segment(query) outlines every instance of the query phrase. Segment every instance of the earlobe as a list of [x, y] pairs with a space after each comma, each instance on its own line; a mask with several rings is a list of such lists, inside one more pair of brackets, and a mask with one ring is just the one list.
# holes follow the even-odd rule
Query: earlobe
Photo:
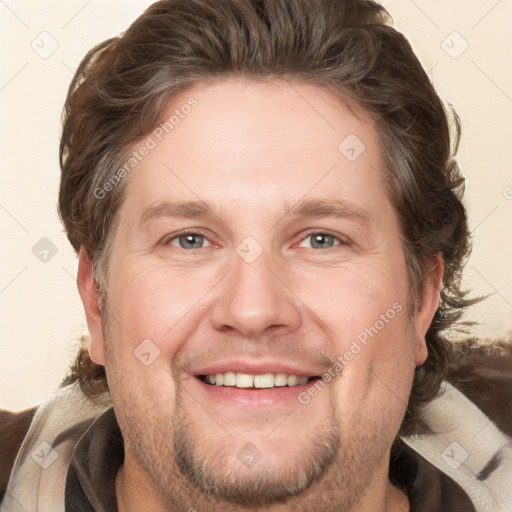
[[91, 360], [97, 364], [104, 365], [105, 359], [105, 352], [102, 316], [99, 304], [100, 299], [98, 286], [94, 279], [92, 269], [92, 264], [83, 245], [79, 253], [79, 262], [77, 280], [78, 289], [84, 308], [90, 337], [88, 349]]
[[427, 265], [428, 272], [422, 284], [420, 299], [415, 315], [416, 345], [416, 365], [419, 366], [423, 364], [427, 358], [428, 354], [428, 350], [425, 337], [434, 317], [439, 305], [444, 268], [443, 259], [441, 253], [431, 257]]

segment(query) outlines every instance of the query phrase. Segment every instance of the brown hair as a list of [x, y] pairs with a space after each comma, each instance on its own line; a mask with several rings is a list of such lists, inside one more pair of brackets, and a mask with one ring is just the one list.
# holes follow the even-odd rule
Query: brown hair
[[[122, 35], [103, 42], [85, 56], [71, 84], [65, 106], [60, 154], [62, 174], [59, 203], [59, 210], [70, 241], [76, 250], [84, 246], [91, 260], [102, 299], [106, 296], [109, 244], [115, 228], [116, 214], [123, 199], [124, 181], [105, 193], [103, 185], [111, 179], [123, 164], [130, 146], [155, 128], [171, 95], [194, 83], [231, 75], [242, 75], [252, 78], [277, 78], [323, 85], [363, 106], [373, 117], [387, 166], [392, 200], [399, 216], [412, 296], [416, 300], [427, 272], [427, 259], [440, 252], [444, 260], [443, 286], [440, 304], [426, 337], [429, 351], [427, 360], [417, 373], [401, 433], [411, 433], [417, 426], [422, 405], [434, 397], [447, 371], [452, 347], [445, 332], [455, 329], [465, 308], [472, 303], [460, 287], [461, 272], [470, 249], [466, 213], [461, 201], [465, 184], [454, 158], [460, 138], [460, 122], [453, 111], [451, 130], [444, 106], [405, 37], [390, 26], [391, 20], [384, 8], [373, 1], [356, 0], [164, 0], [151, 5]], [[92, 398], [108, 390], [104, 368], [94, 364], [82, 348], [66, 382], [78, 380], [85, 394]]]

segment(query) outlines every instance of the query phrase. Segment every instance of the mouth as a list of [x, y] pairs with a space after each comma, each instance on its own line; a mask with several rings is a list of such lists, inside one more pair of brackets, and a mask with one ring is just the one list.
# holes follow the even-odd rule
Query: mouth
[[219, 414], [232, 414], [232, 407], [252, 413], [262, 410], [269, 411], [273, 408], [280, 414], [284, 407], [297, 407], [300, 401], [300, 396], [321, 379], [324, 371], [323, 367], [313, 362], [308, 363], [295, 361], [233, 358], [235, 359], [211, 362], [206, 366], [195, 367], [189, 375], [193, 378], [189, 382], [212, 406], [219, 407]]
[[320, 377], [314, 376], [309, 377], [301, 375], [282, 373], [251, 374], [239, 372], [223, 372], [225, 373], [206, 374], [197, 376], [202, 382], [210, 386], [238, 388], [247, 390], [254, 389], [291, 388], [299, 387], [307, 385]]

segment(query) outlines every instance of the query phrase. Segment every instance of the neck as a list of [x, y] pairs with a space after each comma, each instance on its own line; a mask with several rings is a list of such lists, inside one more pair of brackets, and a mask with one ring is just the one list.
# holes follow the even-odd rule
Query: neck
[[408, 497], [400, 490], [392, 485], [387, 478], [387, 470], [384, 478], [374, 478], [366, 487], [357, 502], [347, 508], [346, 503], [340, 501], [335, 494], [335, 489], [326, 489], [319, 485], [313, 485], [305, 492], [306, 496], [292, 498], [283, 503], [273, 506], [266, 506], [259, 508], [251, 507], [246, 509], [214, 498], [204, 496], [191, 486], [185, 478], [177, 475], [176, 489], [180, 489], [176, 494], [176, 502], [174, 506], [162, 502], [140, 467], [134, 464], [129, 457], [125, 457], [125, 461], [117, 473], [116, 482], [116, 493], [118, 505], [118, 512], [134, 512], [140, 510], [147, 510], [153, 512], [190, 512], [202, 510], [229, 512], [241, 511], [246, 510], [252, 512], [287, 512], [292, 510], [296, 512], [316, 511], [329, 512], [365, 512], [369, 510], [373, 512], [410, 512]]

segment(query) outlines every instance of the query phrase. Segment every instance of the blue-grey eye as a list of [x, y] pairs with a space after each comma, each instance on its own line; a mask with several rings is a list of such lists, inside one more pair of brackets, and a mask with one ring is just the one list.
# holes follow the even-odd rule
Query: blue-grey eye
[[194, 233], [188, 233], [186, 234], [178, 235], [169, 241], [170, 245], [178, 246], [183, 249], [199, 249], [209, 245], [208, 239], [202, 235]]
[[340, 244], [339, 239], [333, 235], [325, 233], [312, 233], [303, 239], [302, 244], [307, 240], [311, 240], [310, 246], [315, 249], [327, 249]]

